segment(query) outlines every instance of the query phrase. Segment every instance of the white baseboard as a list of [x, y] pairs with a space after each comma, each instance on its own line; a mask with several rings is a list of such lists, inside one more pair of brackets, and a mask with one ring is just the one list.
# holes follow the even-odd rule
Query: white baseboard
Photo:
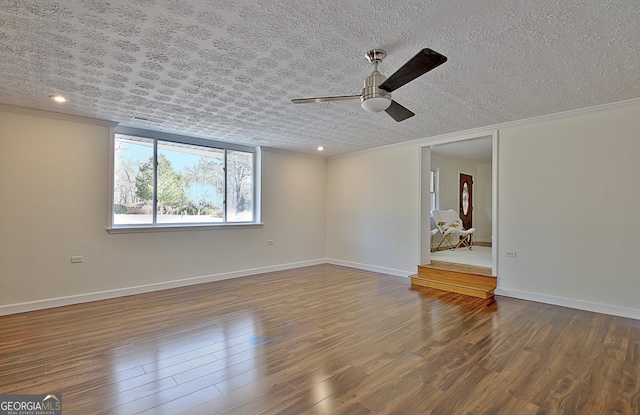
[[353, 262], [327, 258], [326, 263], [334, 265], [338, 265], [353, 268], [374, 272], [387, 274], [395, 276], [408, 277], [417, 273], [417, 265], [416, 270], [412, 272], [370, 265]]
[[640, 309], [636, 309], [593, 302], [569, 298], [536, 293], [506, 288], [498, 288], [493, 292], [497, 295], [509, 297], [565, 307], [593, 312], [635, 319], [640, 320]]
[[0, 316], [69, 305], [113, 298], [144, 293], [192, 285], [254, 275], [264, 273], [292, 269], [306, 266], [317, 265], [327, 263], [324, 259], [314, 260], [283, 264], [216, 274], [150, 284], [122, 288], [89, 293], [53, 298], [0, 306]]
[[[254, 275], [263, 273], [279, 271], [314, 265], [331, 264], [380, 273], [403, 277], [409, 277], [417, 272], [400, 270], [341, 260], [327, 258], [262, 267], [163, 282], [103, 291], [53, 298], [0, 306], [0, 316], [88, 302], [150, 292], [192, 285]], [[630, 318], [640, 320], [640, 309], [635, 309], [568, 298], [542, 294], [500, 287], [495, 290], [496, 295], [509, 297], [588, 311]]]

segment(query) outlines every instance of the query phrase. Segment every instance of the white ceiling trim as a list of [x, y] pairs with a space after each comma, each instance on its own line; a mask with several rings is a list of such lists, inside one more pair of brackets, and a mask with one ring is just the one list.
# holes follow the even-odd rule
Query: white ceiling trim
[[11, 113], [34, 116], [61, 120], [109, 127], [114, 127], [119, 124], [116, 122], [93, 118], [62, 113], [58, 112], [48, 111], [10, 105], [0, 103], [0, 111]]
[[640, 105], [640, 98], [636, 98], [623, 101], [599, 105], [591, 107], [567, 111], [498, 124], [463, 131], [455, 132], [394, 144], [330, 157], [335, 158], [347, 157], [397, 147], [410, 146], [416, 145], [420, 147], [427, 147], [468, 140], [490, 138], [500, 131], [509, 128], [519, 127], [533, 125], [539, 123], [565, 119], [580, 116], [602, 113], [614, 110], [635, 107]]

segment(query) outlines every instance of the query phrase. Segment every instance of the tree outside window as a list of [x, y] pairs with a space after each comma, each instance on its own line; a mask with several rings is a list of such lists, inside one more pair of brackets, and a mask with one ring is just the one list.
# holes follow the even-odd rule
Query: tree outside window
[[114, 191], [113, 224], [123, 226], [177, 224], [204, 224], [254, 221], [254, 194], [255, 154], [251, 152], [201, 146], [190, 144], [120, 135], [116, 135], [114, 150]]

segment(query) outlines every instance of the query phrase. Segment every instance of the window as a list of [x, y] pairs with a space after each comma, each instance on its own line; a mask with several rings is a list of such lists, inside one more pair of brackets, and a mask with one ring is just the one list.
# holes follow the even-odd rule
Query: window
[[438, 199], [438, 169], [430, 169], [430, 202], [431, 210], [438, 209], [438, 203], [437, 205]]
[[256, 223], [256, 152], [254, 148], [229, 145], [206, 140], [148, 132], [122, 133], [120, 129], [115, 135], [113, 149], [113, 194], [112, 227], [153, 227], [157, 226], [230, 224], [241, 223]]

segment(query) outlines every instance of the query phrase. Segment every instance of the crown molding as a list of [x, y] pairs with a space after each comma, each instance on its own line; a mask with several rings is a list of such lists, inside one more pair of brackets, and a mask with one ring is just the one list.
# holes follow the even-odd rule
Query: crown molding
[[426, 146], [437, 144], [441, 144], [475, 138], [488, 137], [492, 137], [496, 131], [512, 128], [532, 125], [534, 124], [605, 112], [621, 109], [634, 107], [640, 105], [640, 98], [636, 98], [627, 100], [582, 108], [528, 118], [481, 127], [412, 140], [355, 152], [346, 153], [330, 157], [328, 159], [335, 159], [369, 153], [375, 151], [411, 145]]
[[458, 141], [485, 136], [491, 136], [496, 131], [512, 128], [526, 126], [546, 122], [611, 111], [621, 109], [634, 107], [640, 105], [640, 98], [637, 98], [628, 100], [565, 111], [557, 113], [549, 114], [482, 127], [415, 140], [406, 143], [425, 145], [439, 144], [447, 142]]
[[330, 157], [319, 154], [314, 154], [303, 152], [272, 147], [260, 146], [260, 149], [265, 153], [273, 153], [278, 154], [289, 155], [299, 157], [304, 157], [319, 160], [326, 160]]
[[4, 104], [0, 103], [0, 111], [25, 115], [36, 116], [61, 120], [109, 127], [114, 127], [118, 125], [117, 122], [80, 116], [72, 115], [56, 112], [35, 109]]
[[542, 122], [570, 118], [578, 116], [588, 115], [616, 110], [621, 109], [634, 107], [640, 105], [640, 98], [635, 98], [633, 99], [588, 107], [565, 111], [557, 113], [528, 118], [526, 119], [503, 123], [493, 126], [495, 129], [503, 129], [524, 126]]

